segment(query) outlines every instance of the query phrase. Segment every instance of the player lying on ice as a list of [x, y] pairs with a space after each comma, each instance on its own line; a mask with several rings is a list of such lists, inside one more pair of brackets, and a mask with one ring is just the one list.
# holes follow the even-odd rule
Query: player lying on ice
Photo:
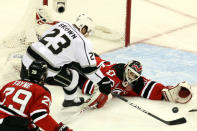
[[[111, 64], [111, 63], [101, 59], [98, 55], [96, 58], [98, 68], [100, 65], [100, 69], [104, 75], [110, 78], [113, 83], [113, 87], [111, 88], [112, 92], [115, 92], [121, 95], [130, 96], [140, 96], [148, 99], [155, 100], [160, 100], [164, 99], [168, 101], [171, 101], [181, 103], [186, 103], [190, 100], [192, 96], [190, 86], [188, 83], [183, 83], [185, 82], [180, 83], [176, 86], [164, 86], [163, 84], [152, 81], [142, 76], [141, 77], [142, 68], [141, 63], [137, 61], [130, 62], [126, 64], [121, 63], [115, 64]], [[82, 93], [87, 94], [93, 94], [94, 91], [93, 99], [87, 104], [93, 105], [89, 103], [94, 102], [95, 104], [94, 100], [97, 100], [97, 96], [99, 96], [94, 94], [97, 92], [97, 88], [96, 90], [93, 88], [97, 87], [93, 79], [89, 77], [87, 79], [87, 75], [82, 72], [80, 66], [76, 67], [72, 67], [74, 65], [70, 65], [70, 66], [73, 70], [73, 68], [82, 73], [79, 73], [79, 79], [76, 87], [78, 87], [82, 88]], [[47, 83], [49, 84], [56, 85], [60, 85], [56, 82], [55, 82], [51, 79], [47, 79]], [[107, 96], [106, 95], [104, 101], [100, 103], [97, 107], [99, 108], [103, 106], [104, 105], [107, 98]], [[82, 102], [79, 104], [63, 104], [64, 107], [73, 106], [82, 104]], [[81, 23], [76, 25], [86, 25], [83, 23], [87, 23], [88, 19], [84, 19], [86, 20], [79, 22]], [[88, 24], [87, 27], [91, 27], [90, 25], [92, 24]], [[108, 94], [110, 90], [108, 90], [106, 94]], [[79, 28], [83, 29], [83, 26]]]
[[[104, 60], [97, 55], [94, 56], [96, 56], [97, 66], [100, 67], [102, 73], [109, 78], [113, 83], [113, 85], [111, 89], [111, 92], [119, 94], [123, 96], [139, 96], [147, 99], [154, 100], [164, 100], [172, 102], [180, 103], [184, 104], [190, 101], [192, 97], [191, 88], [191, 87], [187, 82], [183, 82], [179, 83], [175, 86], [165, 86], [161, 83], [154, 81], [151, 80], [141, 75], [142, 71], [142, 66], [140, 62], [135, 60], [130, 61], [126, 64], [122, 63], [113, 64], [108, 61]], [[91, 94], [88, 90], [93, 90], [94, 86], [90, 87], [88, 85], [90, 80], [88, 80], [80, 86], [83, 94]]]

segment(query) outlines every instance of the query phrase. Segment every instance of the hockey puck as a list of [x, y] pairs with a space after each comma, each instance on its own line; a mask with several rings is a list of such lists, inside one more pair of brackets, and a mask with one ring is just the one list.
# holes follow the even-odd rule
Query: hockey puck
[[173, 107], [172, 110], [173, 113], [177, 113], [179, 111], [178, 107]]

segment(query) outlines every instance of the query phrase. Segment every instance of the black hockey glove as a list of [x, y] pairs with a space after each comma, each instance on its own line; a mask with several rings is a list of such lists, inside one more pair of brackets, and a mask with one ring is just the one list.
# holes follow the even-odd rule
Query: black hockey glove
[[113, 82], [107, 77], [105, 76], [101, 81], [96, 84], [99, 86], [99, 91], [102, 93], [107, 95], [110, 94], [111, 90], [112, 85], [113, 87]]

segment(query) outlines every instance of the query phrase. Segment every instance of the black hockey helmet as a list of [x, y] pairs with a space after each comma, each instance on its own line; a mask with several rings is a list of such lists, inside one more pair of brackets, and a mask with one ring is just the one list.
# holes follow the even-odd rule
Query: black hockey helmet
[[29, 80], [32, 82], [40, 84], [44, 84], [45, 78], [46, 80], [47, 70], [47, 64], [45, 62], [41, 61], [33, 61], [31, 65], [29, 66], [28, 73]]
[[126, 81], [130, 84], [134, 82], [139, 79], [140, 75], [141, 77], [142, 70], [142, 66], [140, 62], [135, 60], [131, 60], [133, 61], [129, 61], [126, 65], [125, 68], [124, 77], [125, 81]]

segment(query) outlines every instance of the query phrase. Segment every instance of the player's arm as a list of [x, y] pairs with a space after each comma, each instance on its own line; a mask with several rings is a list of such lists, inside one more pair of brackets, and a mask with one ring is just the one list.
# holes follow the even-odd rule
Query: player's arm
[[[165, 99], [167, 101], [181, 103], [186, 103], [190, 101], [192, 97], [191, 88], [191, 86], [186, 82], [182, 82], [178, 84], [175, 86], [164, 86], [163, 84], [153, 81], [147, 79], [143, 77], [143, 79], [140, 79], [139, 80], [136, 86], [134, 86], [133, 91], [139, 95], [137, 96], [140, 96], [148, 99], [155, 100], [161, 100]], [[142, 83], [147, 83], [145, 84], [140, 84]], [[139, 81], [141, 80], [141, 82]]]
[[101, 81], [96, 84], [94, 84], [94, 89], [93, 93], [92, 93], [90, 98], [84, 103], [86, 104], [83, 104], [83, 107], [86, 108], [87, 106], [95, 108], [99, 108], [103, 107], [106, 102], [112, 98], [111, 94], [110, 94], [111, 92], [112, 82], [108, 77], [104, 77]]
[[40, 126], [43, 130], [50, 131], [74, 131], [72, 129], [68, 129], [70, 128], [68, 127], [62, 123], [60, 121], [59, 125], [49, 114], [47, 116], [40, 120], [35, 123], [39, 128]]
[[[40, 92], [38, 90], [37, 96], [35, 96], [35, 100], [36, 99], [31, 106], [30, 115], [31, 118], [33, 123], [37, 126], [43, 129], [43, 130], [52, 131], [73, 131], [61, 123], [58, 123], [50, 116], [49, 111], [50, 113], [49, 109], [51, 104], [51, 97], [49, 93], [42, 93]], [[40, 95], [39, 95], [40, 93], [42, 94]]]
[[[92, 45], [86, 38], [85, 42], [86, 42], [85, 47], [83, 44], [83, 47], [79, 48], [79, 46], [76, 54], [79, 56], [77, 57], [82, 69], [82, 71], [85, 75], [86, 76], [92, 81], [93, 81], [94, 85], [94, 89], [91, 99], [92, 100], [88, 102], [90, 103], [86, 105], [91, 106], [97, 105], [95, 106], [98, 108], [102, 107], [107, 101], [109, 93], [110, 95], [112, 83], [109, 78], [104, 76], [102, 72], [101, 73], [100, 68], [97, 67], [96, 62], [95, 56], [92, 49]], [[97, 90], [95, 88], [98, 87]]]
[[128, 92], [129, 97], [130, 96], [134, 96], [135, 95], [134, 93], [138, 94], [136, 95], [147, 99], [156, 100], [161, 100], [165, 99], [167, 101], [181, 103], [185, 103], [189, 102], [192, 96], [191, 89], [190, 85], [188, 83], [184, 82], [182, 82], [175, 86], [165, 86], [161, 83], [147, 79], [144, 77], [140, 77], [133, 87], [129, 87], [133, 90], [129, 90], [131, 91], [126, 90], [129, 88], [124, 88], [126, 89], [124, 90]]
[[36, 111], [31, 113], [31, 117], [36, 126], [37, 126], [44, 130], [49, 131], [73, 131], [72, 129], [68, 129], [70, 128], [68, 127], [60, 122], [61, 123], [58, 123], [50, 116], [48, 112], [43, 109], [44, 110], [40, 109], [42, 110], [36, 110]]
[[97, 66], [96, 58], [95, 57], [95, 52], [94, 54], [92, 44], [89, 40], [85, 39], [84, 38], [84, 43], [79, 45], [78, 49], [76, 49], [76, 56], [75, 56], [81, 67], [82, 72], [91, 80], [96, 83], [98, 83], [104, 76], [103, 74]]

